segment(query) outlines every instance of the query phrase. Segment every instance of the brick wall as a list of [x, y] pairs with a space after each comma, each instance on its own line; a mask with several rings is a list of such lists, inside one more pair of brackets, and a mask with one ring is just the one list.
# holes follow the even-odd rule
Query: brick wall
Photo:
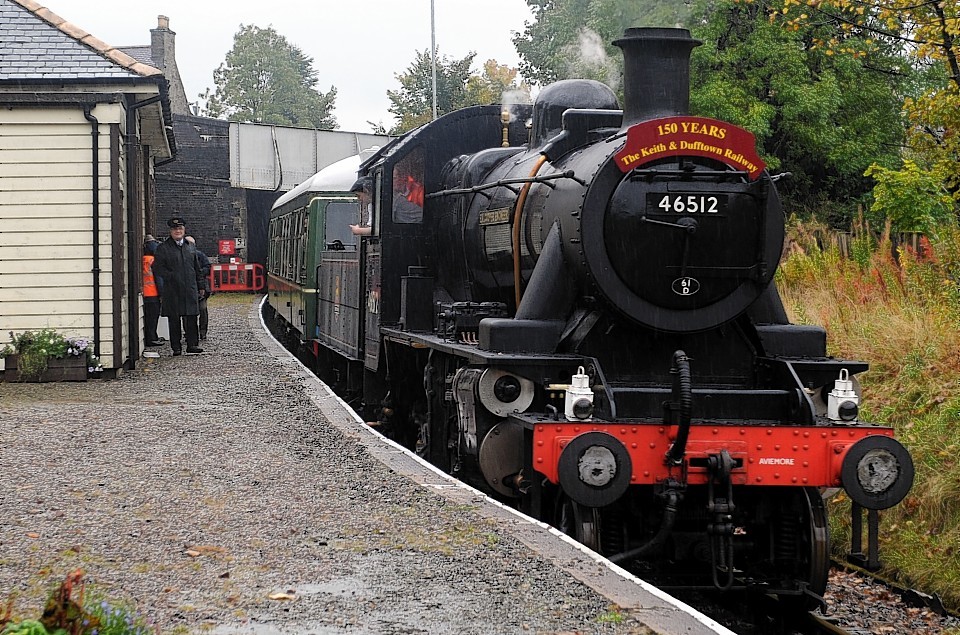
[[265, 264], [266, 250], [266, 226], [272, 204], [283, 193], [239, 189], [230, 186], [229, 140], [229, 121], [185, 115], [173, 115], [178, 153], [176, 160], [156, 168], [156, 226], [152, 232], [159, 240], [170, 234], [165, 221], [175, 215], [183, 216], [187, 226], [187, 233], [195, 238], [200, 249], [216, 262], [220, 240], [241, 239], [244, 246], [235, 253], [244, 261]]
[[229, 145], [228, 140], [229, 122], [196, 116], [174, 115], [174, 127], [178, 152], [175, 160], [156, 168], [157, 207], [155, 236], [161, 238], [170, 234], [165, 221], [176, 214], [182, 216], [187, 224], [187, 233], [196, 239], [198, 247], [213, 259], [218, 255], [218, 240], [245, 238], [246, 210], [244, 190], [230, 187], [229, 178]]

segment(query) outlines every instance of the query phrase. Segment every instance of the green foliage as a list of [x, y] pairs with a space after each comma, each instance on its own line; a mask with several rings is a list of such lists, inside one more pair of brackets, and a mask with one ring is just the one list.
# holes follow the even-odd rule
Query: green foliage
[[22, 355], [29, 355], [35, 352], [46, 357], [62, 358], [66, 354], [68, 347], [67, 340], [60, 334], [52, 329], [43, 329], [37, 332], [28, 331], [18, 334], [12, 331], [10, 332], [11, 344], [7, 345], [2, 352], [3, 356], [15, 353]]
[[321, 129], [335, 129], [337, 124], [332, 112], [337, 91], [333, 86], [326, 94], [315, 89], [319, 74], [312, 68], [313, 60], [271, 28], [262, 29], [252, 25], [242, 25], [234, 38], [233, 48], [227, 53], [225, 61], [214, 73], [216, 88], [213, 95], [201, 95], [207, 99], [206, 114], [213, 117], [227, 116], [228, 120]]
[[889, 220], [892, 224], [894, 231], [907, 232], [936, 233], [939, 227], [952, 221], [953, 217], [953, 200], [944, 185], [944, 179], [941, 175], [922, 169], [912, 160], [905, 158], [902, 169], [894, 170], [872, 165], [865, 174], [872, 177], [876, 183], [873, 192], [873, 202], [870, 209], [875, 219], [881, 223]]
[[[903, 156], [937, 175], [956, 203], [960, 198], [960, 115], [960, 5], [957, 1], [915, 2], [911, 0], [817, 0], [815, 12], [796, 0], [775, 0], [772, 18], [787, 29], [808, 28], [812, 25], [830, 25], [835, 36], [821, 41], [828, 52], [843, 57], [859, 57], [882, 50], [892, 51], [909, 62], [912, 72], [902, 91], [903, 99], [902, 110], [906, 139]], [[931, 191], [930, 195], [934, 200], [922, 204], [924, 208], [939, 207], [940, 191]], [[850, 41], [859, 42], [856, 46], [849, 46]]]
[[614, 607], [597, 618], [597, 622], [601, 624], [621, 624], [624, 620], [624, 615], [618, 607]]
[[850, 256], [853, 262], [857, 264], [861, 272], [868, 270], [876, 252], [877, 245], [872, 234], [868, 232], [860, 232], [852, 237], [850, 244]]
[[567, 78], [587, 78], [614, 84], [618, 83], [622, 65], [619, 50], [610, 43], [622, 35], [625, 29], [634, 26], [674, 26], [686, 24], [690, 18], [692, 5], [702, 2], [678, 2], [674, 0], [526, 0], [533, 13], [533, 20], [527, 23], [523, 32], [515, 34], [513, 41], [521, 59], [520, 71], [528, 80], [544, 84]]
[[0, 635], [66, 635], [67, 632], [63, 629], [58, 629], [51, 634], [39, 620], [28, 619], [15, 624], [8, 624], [0, 633]]
[[[466, 106], [500, 103], [507, 92], [519, 93], [511, 98], [515, 101], [529, 101], [529, 88], [517, 82], [517, 70], [498, 64], [495, 60], [487, 60], [480, 74], [471, 73], [471, 66], [476, 55], [472, 52], [461, 59], [451, 59], [446, 56], [438, 57], [436, 65], [437, 111], [438, 116]], [[395, 76], [401, 87], [395, 91], [386, 91], [391, 104], [389, 110], [399, 121], [389, 133], [397, 136], [432, 120], [433, 102], [432, 62], [429, 50], [417, 52], [414, 60], [404, 73]]]
[[513, 41], [521, 59], [520, 70], [524, 77], [532, 81], [547, 84], [566, 77], [566, 57], [563, 53], [564, 48], [576, 42], [576, 34], [583, 25], [583, 17], [588, 15], [591, 0], [526, 0], [533, 13], [533, 20], [527, 23], [524, 32], [515, 34]]
[[747, 128], [756, 135], [759, 150], [771, 170], [790, 172], [792, 176], [777, 185], [789, 209], [802, 212], [822, 209], [825, 201], [833, 201], [831, 222], [848, 225], [859, 203], [872, 184], [863, 174], [871, 164], [895, 166], [903, 132], [899, 124], [899, 89], [903, 77], [884, 69], [899, 68], [899, 60], [880, 51], [861, 57], [832, 55], [817, 43], [828, 36], [823, 25], [790, 29], [770, 20], [771, 3], [762, 1], [746, 3], [733, 0], [719, 0], [700, 16], [702, 25], [693, 31], [705, 44], [693, 51], [691, 65], [692, 113], [719, 118]]

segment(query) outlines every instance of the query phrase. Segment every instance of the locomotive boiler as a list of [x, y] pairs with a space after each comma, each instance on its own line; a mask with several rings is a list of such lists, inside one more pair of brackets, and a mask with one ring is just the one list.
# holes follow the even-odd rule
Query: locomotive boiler
[[[829, 565], [829, 533], [823, 490], [843, 487], [858, 508], [883, 509], [900, 502], [912, 484], [914, 466], [890, 428], [860, 421], [858, 375], [868, 364], [828, 357], [823, 328], [789, 324], [773, 280], [784, 243], [784, 215], [774, 180], [756, 151], [753, 135], [735, 125], [689, 114], [689, 55], [698, 42], [684, 29], [632, 28], [614, 43], [624, 51], [624, 107], [607, 86], [590, 80], [565, 80], [543, 88], [532, 106], [476, 107], [446, 115], [386, 145], [359, 167], [375, 183], [372, 236], [345, 238], [323, 218], [298, 224], [283, 221], [295, 209], [276, 209], [271, 224], [271, 244], [285, 240], [285, 226], [303, 232], [305, 269], [316, 276], [304, 295], [315, 305], [307, 324], [285, 324], [314, 359], [322, 378], [354, 400], [369, 419], [433, 463], [521, 510], [551, 523], [612, 560], [629, 565], [666, 587], [760, 588], [805, 605], [824, 593]], [[271, 284], [288, 284], [271, 264]], [[314, 202], [341, 193], [314, 193]]]

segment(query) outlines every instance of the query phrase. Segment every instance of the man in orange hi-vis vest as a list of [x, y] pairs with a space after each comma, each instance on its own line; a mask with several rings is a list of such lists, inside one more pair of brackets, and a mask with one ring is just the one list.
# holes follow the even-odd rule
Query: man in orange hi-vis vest
[[155, 258], [154, 254], [159, 242], [149, 235], [144, 244], [144, 254], [142, 260], [142, 273], [144, 304], [144, 325], [145, 347], [162, 346], [162, 342], [158, 340], [157, 328], [161, 309], [159, 288], [157, 280], [153, 272], [152, 267]]

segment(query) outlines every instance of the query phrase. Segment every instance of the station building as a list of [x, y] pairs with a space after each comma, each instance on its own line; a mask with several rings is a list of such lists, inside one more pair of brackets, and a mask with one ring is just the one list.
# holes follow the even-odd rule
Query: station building
[[32, 0], [0, 0], [0, 345], [9, 340], [9, 333], [51, 328], [66, 336], [90, 338], [107, 372], [130, 365], [141, 353], [140, 253], [148, 211], [155, 208], [155, 165], [176, 155], [168, 83], [162, 71], [110, 46]]

